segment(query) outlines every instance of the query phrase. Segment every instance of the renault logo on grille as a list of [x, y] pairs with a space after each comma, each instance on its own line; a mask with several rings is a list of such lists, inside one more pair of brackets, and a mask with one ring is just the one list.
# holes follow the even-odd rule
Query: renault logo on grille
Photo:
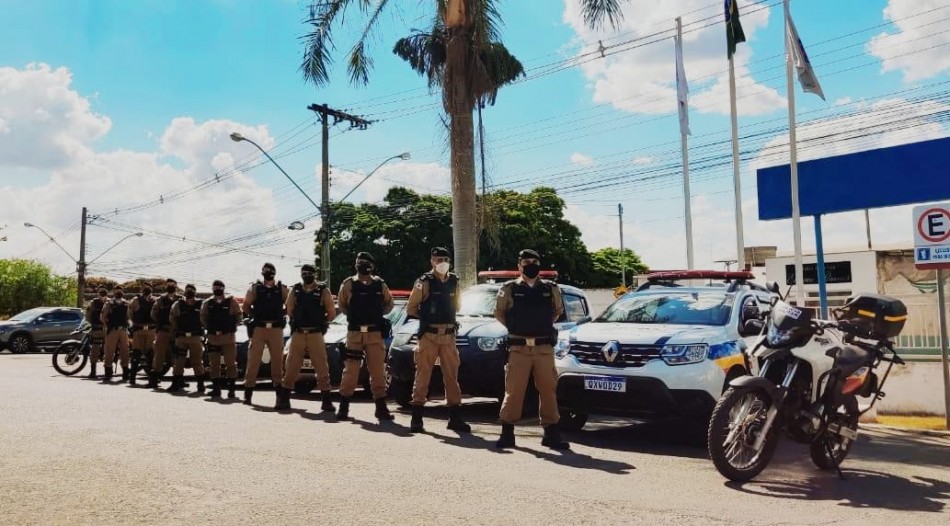
[[610, 341], [604, 345], [602, 349], [602, 352], [605, 358], [608, 363], [613, 363], [618, 355], [619, 353], [619, 345], [617, 341]]

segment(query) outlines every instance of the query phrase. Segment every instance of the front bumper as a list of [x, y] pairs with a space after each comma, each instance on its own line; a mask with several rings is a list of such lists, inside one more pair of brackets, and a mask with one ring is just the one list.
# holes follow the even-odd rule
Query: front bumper
[[[459, 350], [460, 355], [459, 382], [462, 393], [472, 396], [499, 398], [504, 395], [505, 359], [503, 351], [483, 351], [468, 345], [460, 345]], [[414, 345], [391, 347], [387, 360], [391, 376], [394, 380], [406, 383], [413, 383], [415, 378]], [[430, 393], [444, 391], [444, 386], [441, 371], [438, 365], [433, 371], [430, 383]]]

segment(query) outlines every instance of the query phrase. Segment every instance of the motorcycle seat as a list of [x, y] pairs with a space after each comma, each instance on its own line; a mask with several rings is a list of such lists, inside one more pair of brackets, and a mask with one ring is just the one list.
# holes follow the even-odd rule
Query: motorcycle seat
[[871, 365], [874, 357], [870, 351], [861, 347], [853, 345], [846, 345], [838, 351], [836, 358], [836, 366], [840, 368], [845, 376], [849, 376], [862, 367]]

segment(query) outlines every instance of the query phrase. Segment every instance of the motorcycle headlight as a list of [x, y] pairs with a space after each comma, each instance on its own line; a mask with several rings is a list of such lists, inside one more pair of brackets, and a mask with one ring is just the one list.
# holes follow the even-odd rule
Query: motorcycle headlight
[[494, 351], [498, 350], [499, 345], [501, 341], [501, 338], [489, 337], [483, 337], [481, 338], [477, 338], [476, 340], [478, 348], [483, 351]]
[[791, 341], [792, 333], [790, 330], [780, 330], [773, 324], [769, 324], [766, 336], [766, 342], [769, 347], [776, 348], [785, 346]]
[[412, 333], [406, 332], [400, 332], [395, 335], [392, 342], [392, 346], [395, 347], [403, 346], [409, 343], [413, 335]]
[[559, 338], [554, 347], [555, 354], [557, 358], [562, 358], [567, 355], [570, 349], [570, 340], [567, 338]]
[[698, 363], [706, 359], [708, 352], [708, 346], [705, 344], [691, 344], [689, 345], [664, 345], [661, 351], [661, 358], [669, 365], [680, 365]]

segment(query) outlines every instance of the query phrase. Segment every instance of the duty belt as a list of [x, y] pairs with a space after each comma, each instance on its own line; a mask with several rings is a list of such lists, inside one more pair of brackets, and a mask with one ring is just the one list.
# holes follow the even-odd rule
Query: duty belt
[[317, 328], [297, 328], [293, 331], [295, 332], [307, 334], [313, 333], [322, 332], [321, 329]]
[[237, 331], [209, 331], [209, 335], [219, 336], [223, 335], [232, 334], [233, 334]]
[[382, 330], [381, 325], [348, 325], [348, 330], [350, 331], [363, 333], [374, 332], [381, 332]]
[[510, 345], [523, 346], [550, 345], [554, 343], [550, 337], [533, 337], [529, 338], [512, 337], [508, 339]]
[[128, 329], [128, 326], [126, 325], [121, 325], [117, 326], [109, 326], [108, 329], [110, 331], [122, 329]]
[[155, 326], [153, 325], [147, 324], [145, 325], [133, 325], [133, 330], [151, 330], [155, 328]]
[[275, 328], [279, 328], [280, 322], [255, 322], [255, 326], [261, 328], [268, 328], [266, 329]]
[[91, 330], [95, 331], [99, 331], [103, 330], [104, 326], [102, 325], [91, 325]]
[[203, 334], [200, 332], [179, 332], [175, 334], [180, 337], [185, 337], [200, 336]]
[[453, 327], [442, 328], [434, 327], [426, 327], [425, 332], [429, 333], [438, 334], [450, 335], [456, 333], [456, 329], [453, 325]]

